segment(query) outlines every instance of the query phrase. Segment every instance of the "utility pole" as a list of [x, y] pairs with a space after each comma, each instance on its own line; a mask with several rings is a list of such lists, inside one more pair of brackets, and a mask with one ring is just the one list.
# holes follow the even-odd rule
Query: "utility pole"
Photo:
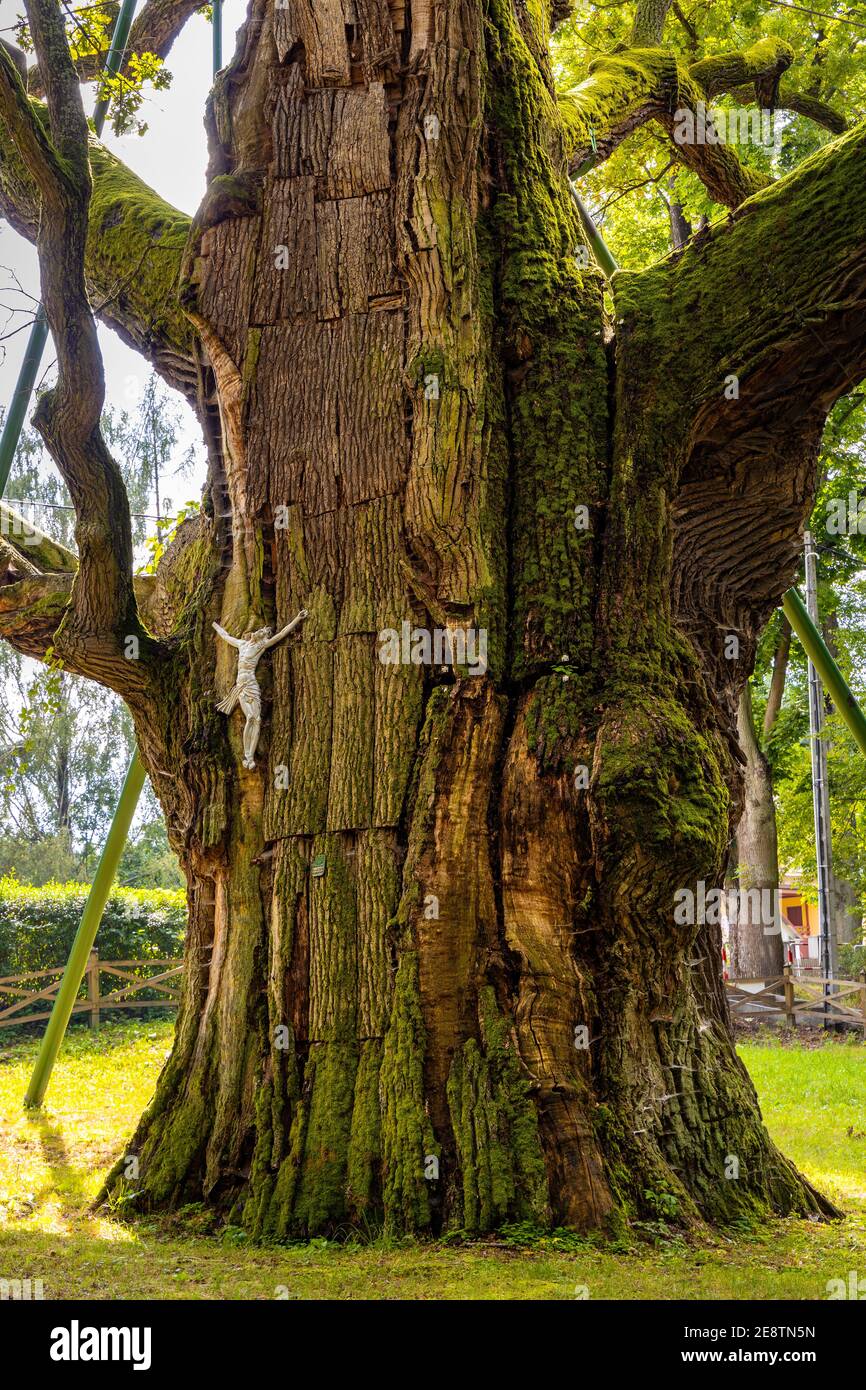
[[[808, 658], [808, 681], [813, 802], [818, 890], [819, 935], [822, 973], [826, 981], [835, 977], [836, 946], [831, 908], [832, 880], [832, 854], [830, 824], [829, 791], [827, 773], [827, 743], [823, 733], [825, 715], [823, 685], [816, 667]], [[817, 561], [811, 533], [805, 532], [805, 549], [806, 605], [808, 614], [816, 628], [820, 630], [817, 593]], [[830, 985], [825, 983], [823, 992], [826, 999], [830, 992]]]

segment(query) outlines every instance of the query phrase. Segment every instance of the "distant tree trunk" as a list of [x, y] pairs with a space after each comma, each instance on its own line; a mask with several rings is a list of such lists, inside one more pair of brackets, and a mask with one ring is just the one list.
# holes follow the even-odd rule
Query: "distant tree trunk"
[[769, 765], [758, 744], [754, 726], [750, 688], [748, 683], [741, 692], [738, 713], [738, 729], [740, 746], [745, 756], [743, 810], [737, 827], [736, 852], [739, 913], [731, 923], [731, 978], [760, 978], [780, 975], [784, 964], [784, 952], [778, 912], [779, 877], [777, 835], [772, 779]]
[[686, 244], [692, 234], [692, 227], [685, 216], [682, 205], [677, 201], [675, 196], [676, 184], [675, 178], [671, 178], [668, 182], [668, 192], [667, 203], [671, 237], [671, 244], [674, 250], [681, 250]]
[[860, 897], [856, 889], [851, 883], [834, 872], [833, 877], [833, 890], [832, 913], [837, 941], [840, 945], [863, 941], [863, 921]]
[[58, 831], [67, 833], [71, 830], [70, 819], [70, 787], [69, 744], [62, 738], [57, 751], [55, 767], [56, 801], [56, 823]]
[[770, 686], [763, 724], [763, 730], [765, 738], [770, 733], [781, 709], [789, 660], [792, 631], [787, 619], [783, 614], [780, 619], [780, 634], [774, 657]]

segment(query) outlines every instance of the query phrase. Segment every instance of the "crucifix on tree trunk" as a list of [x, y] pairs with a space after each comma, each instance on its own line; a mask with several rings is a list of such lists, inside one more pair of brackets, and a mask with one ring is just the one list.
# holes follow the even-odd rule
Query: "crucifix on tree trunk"
[[227, 643], [238, 650], [237, 679], [227, 697], [217, 704], [217, 709], [228, 716], [239, 703], [246, 720], [243, 736], [243, 767], [254, 770], [256, 753], [261, 727], [261, 693], [255, 674], [257, 664], [262, 654], [282, 641], [308, 616], [306, 610], [302, 610], [295, 618], [275, 635], [269, 626], [244, 633], [242, 638], [233, 637], [215, 621], [211, 624], [217, 634]]

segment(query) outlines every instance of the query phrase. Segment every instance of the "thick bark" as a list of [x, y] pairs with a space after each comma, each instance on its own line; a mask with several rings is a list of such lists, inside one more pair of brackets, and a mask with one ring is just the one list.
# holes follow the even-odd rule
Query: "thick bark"
[[746, 758], [743, 781], [743, 810], [737, 827], [735, 860], [737, 866], [738, 908], [731, 924], [731, 978], [749, 979], [777, 977], [782, 971], [784, 956], [778, 901], [779, 876], [777, 835], [772, 780], [769, 765], [759, 745], [755, 731], [749, 685], [745, 684], [741, 694], [738, 710], [738, 728], [741, 748]]
[[[663, 1211], [688, 1223], [769, 1211], [830, 1211], [770, 1142], [728, 1026], [717, 923], [674, 911], [678, 895], [718, 883], [742, 795], [734, 717], [759, 627], [784, 585], [813, 485], [812, 442], [862, 349], [861, 210], [833, 207], [835, 156], [826, 154], [791, 188], [822, 195], [814, 229], [804, 200], [791, 231], [781, 193], [772, 189], [647, 276], [617, 276], [614, 343], [596, 270], [583, 271], [545, 48], [547, 18], [505, 1], [445, 0], [404, 8], [368, 0], [347, 24], [341, 0], [253, 1], [237, 54], [212, 94], [210, 186], [185, 254], [181, 301], [205, 348], [220, 404], [203, 515], [184, 527], [140, 605], [156, 641], [130, 699], [141, 749], [189, 879], [190, 924], [175, 1046], [132, 1145], [141, 1162], [132, 1202], [146, 1208], [204, 1199], [256, 1232], [278, 1236], [382, 1219], [391, 1230], [488, 1229], [511, 1216], [594, 1227]], [[233, 652], [211, 634], [214, 618], [231, 634], [287, 620], [303, 607], [308, 620], [262, 667], [264, 729], [256, 771], [242, 767], [242, 717], [213, 708], [234, 682]], [[380, 633], [403, 626], [487, 632], [486, 668], [383, 663]], [[791, 296], [757, 314], [743, 251], [769, 237]], [[772, 536], [735, 548], [713, 528], [767, 490], [776, 502]], [[39, 574], [0, 587], [16, 622], [39, 586], [69, 581]], [[730, 355], [741, 372], [741, 417], [725, 412], [719, 368]], [[726, 666], [719, 632], [733, 606], [741, 660]], [[848, 178], [862, 147], [850, 140], [836, 156]], [[799, 313], [827, 334], [817, 351]], [[761, 409], [773, 438], [756, 439]], [[122, 1163], [107, 1185], [123, 1192]]]

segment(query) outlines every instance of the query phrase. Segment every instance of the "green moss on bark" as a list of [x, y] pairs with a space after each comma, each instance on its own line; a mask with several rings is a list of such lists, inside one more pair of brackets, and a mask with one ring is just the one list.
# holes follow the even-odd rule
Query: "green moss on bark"
[[325, 1229], [344, 1220], [348, 1212], [347, 1184], [349, 1152], [358, 1052], [358, 1044], [329, 1042], [313, 1044], [307, 1065], [304, 1086], [309, 1092], [302, 1170], [293, 1207], [292, 1222], [306, 1233]]
[[379, 1098], [380, 1076], [384, 1047], [380, 1039], [371, 1039], [361, 1043], [360, 1059], [356, 1076], [347, 1165], [347, 1190], [349, 1209], [353, 1217], [362, 1218], [380, 1211], [382, 1202], [381, 1183], [382, 1118]]
[[382, 1113], [382, 1176], [385, 1225], [389, 1232], [409, 1232], [426, 1229], [430, 1222], [430, 1207], [424, 1172], [426, 1155], [439, 1153], [425, 1109], [423, 1070], [424, 1048], [424, 1028], [419, 995], [417, 954], [407, 950], [402, 954], [396, 974], [392, 1014], [384, 1045], [380, 1082]]
[[[562, 160], [549, 141], [550, 91], [512, 8], [492, 0], [487, 59], [491, 70], [489, 121], [496, 135], [505, 176], [490, 213], [491, 239], [500, 249], [496, 293], [500, 351], [506, 371], [512, 456], [512, 675], [521, 678], [567, 653], [582, 671], [592, 666], [594, 639], [591, 615], [595, 586], [595, 541], [606, 491], [607, 413], [607, 367], [601, 334], [601, 282], [595, 270], [580, 271], [575, 251], [582, 242]], [[575, 526], [575, 507], [587, 507], [592, 522], [588, 531]]]
[[448, 1084], [448, 1097], [459, 1162], [459, 1195], [452, 1213], [452, 1223], [470, 1231], [489, 1231], [507, 1219], [548, 1220], [549, 1214], [546, 1169], [538, 1131], [537, 1114], [518, 1058], [509, 1040], [507, 1024], [498, 1013], [492, 988], [486, 987], [480, 992], [479, 1009], [482, 1042], [470, 1038], [454, 1057]]

